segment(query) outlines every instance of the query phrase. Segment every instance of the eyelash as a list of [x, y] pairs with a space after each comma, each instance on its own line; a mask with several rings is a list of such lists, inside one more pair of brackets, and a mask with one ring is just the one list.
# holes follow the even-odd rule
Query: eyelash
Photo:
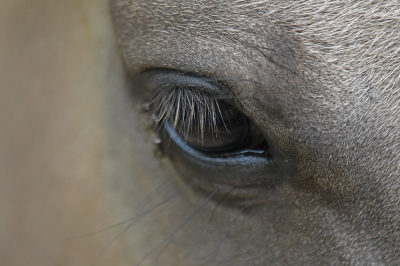
[[234, 113], [228, 103], [218, 97], [194, 87], [173, 87], [164, 84], [155, 89], [152, 98], [151, 102], [153, 117], [157, 129], [160, 129], [168, 121], [174, 130], [180, 125], [183, 129], [185, 142], [191, 130], [198, 130], [201, 139], [197, 141], [203, 145], [204, 141], [203, 135], [207, 130], [216, 138], [219, 136], [218, 121], [222, 122], [228, 134], [230, 134], [229, 130], [225, 123], [223, 113], [226, 112]]

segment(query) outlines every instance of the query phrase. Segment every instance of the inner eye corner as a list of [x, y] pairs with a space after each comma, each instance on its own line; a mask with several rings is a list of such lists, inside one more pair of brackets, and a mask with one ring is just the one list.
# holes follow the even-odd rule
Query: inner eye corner
[[150, 78], [152, 97], [143, 105], [143, 109], [150, 114], [150, 118], [154, 131], [167, 133], [171, 141], [177, 142], [177, 138], [180, 138], [180, 143], [187, 146], [196, 151], [210, 157], [246, 156], [247, 153], [271, 158], [272, 154], [260, 128], [237, 108], [233, 102], [221, 92], [212, 79], [189, 75], [184, 75], [168, 72], [162, 72], [161, 77], [154, 73]]

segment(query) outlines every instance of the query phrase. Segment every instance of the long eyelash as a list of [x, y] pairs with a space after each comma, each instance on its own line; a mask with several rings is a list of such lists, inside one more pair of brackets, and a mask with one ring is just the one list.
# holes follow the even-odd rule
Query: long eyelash
[[229, 105], [218, 97], [216, 97], [207, 92], [198, 89], [193, 87], [174, 87], [163, 84], [163, 85], [154, 90], [154, 92], [151, 103], [153, 113], [153, 117], [155, 121], [156, 127], [160, 127], [167, 121], [175, 130], [178, 125], [184, 130], [184, 139], [187, 140], [188, 136], [193, 130], [197, 130], [201, 139], [201, 143], [203, 144], [204, 131], [205, 133], [207, 129], [213, 137], [218, 137], [218, 121], [222, 122], [228, 134], [230, 134], [224, 120], [225, 118], [223, 114], [227, 110], [232, 112]]

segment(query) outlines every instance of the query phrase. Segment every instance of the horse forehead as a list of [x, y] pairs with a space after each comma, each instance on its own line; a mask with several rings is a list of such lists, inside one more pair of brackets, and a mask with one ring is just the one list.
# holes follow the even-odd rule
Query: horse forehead
[[[120, 14], [124, 15], [126, 19], [136, 22], [136, 28], [141, 26], [154, 30], [161, 28], [167, 32], [178, 30], [182, 32], [189, 30], [200, 30], [197, 34], [210, 34], [222, 31], [242, 28], [260, 33], [266, 30], [261, 26], [282, 25], [291, 26], [285, 30], [292, 30], [293, 32], [308, 34], [314, 33], [313, 37], [324, 35], [330, 38], [345, 36], [356, 30], [360, 33], [352, 37], [358, 41], [364, 36], [372, 36], [376, 32], [392, 32], [394, 27], [398, 29], [399, 5], [398, 1], [393, 0], [381, 1], [375, 3], [360, 1], [355, 2], [345, 1], [326, 1], [318, 0], [296, 1], [214, 1], [200, 1], [194, 2], [186, 0], [172, 1], [141, 1], [111, 0], [112, 5], [121, 10]], [[301, 28], [301, 32], [295, 30]]]
[[[154, 35], [159, 34], [178, 36], [178, 42], [183, 43], [197, 42], [207, 47], [210, 37], [222, 38], [230, 42], [234, 40], [242, 41], [268, 49], [275, 49], [279, 46], [286, 45], [296, 50], [300, 44], [306, 53], [297, 57], [309, 57], [307, 64], [318, 62], [320, 68], [330, 69], [329, 75], [341, 83], [341, 87], [351, 90], [359, 89], [360, 82], [368, 80], [368, 87], [389, 91], [398, 85], [400, 57], [398, 48], [400, 44], [399, 10], [400, 4], [395, 0], [380, 1], [375, 3], [360, 1], [324, 1], [320, 0], [294, 1], [202, 1], [195, 2], [185, 0], [175, 1], [135, 1], [113, 0], [114, 15], [123, 27], [124, 37], [135, 36], [150, 40]], [[164, 51], [169, 47], [162, 47]]]

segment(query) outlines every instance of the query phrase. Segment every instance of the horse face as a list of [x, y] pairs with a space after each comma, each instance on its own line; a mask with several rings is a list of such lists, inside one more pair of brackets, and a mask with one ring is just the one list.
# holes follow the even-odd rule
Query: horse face
[[[2, 130], [0, 135], [3, 145], [1, 189], [3, 265], [139, 265], [237, 265], [394, 264], [397, 260], [399, 202], [397, 178], [399, 174], [398, 119], [399, 55], [399, 5], [396, 1], [364, 2], [346, 2], [310, 0], [303, 2], [279, 1], [252, 2], [190, 1], [127, 1], [123, 0], [79, 2], [27, 1], [2, 1], [1, 23], [4, 29], [0, 45], [5, 52], [1, 59], [1, 87], [7, 97], [1, 97]], [[219, 128], [220, 135], [209, 131]], [[183, 113], [190, 119], [179, 119]]]
[[[393, 18], [398, 17], [398, 5], [393, 1], [370, 3], [321, 2], [316, 0], [303, 2], [277, 1], [222, 3], [218, 1], [193, 3], [185, 2], [111, 1], [117, 39], [126, 68], [133, 76], [146, 75], [143, 87], [163, 91], [176, 102], [168, 104], [168, 96], [162, 97], [163, 104], [154, 100], [154, 105], [166, 105], [173, 110], [160, 108], [165, 119], [163, 148], [178, 172], [188, 182], [195, 181], [205, 195], [230, 194], [221, 200], [226, 204], [219, 207], [219, 214], [232, 222], [232, 228], [227, 221], [213, 222], [211, 228], [227, 235], [215, 234], [207, 235], [204, 245], [197, 241], [203, 238], [203, 231], [186, 233], [185, 229], [181, 229], [182, 239], [197, 239], [192, 243], [187, 243], [180, 251], [199, 263], [199, 257], [215, 265], [272, 264], [318, 264], [390, 262], [397, 256], [393, 243], [397, 238], [398, 188], [396, 180], [399, 174], [398, 128], [399, 49], [399, 27]], [[192, 142], [177, 125], [192, 115], [185, 108], [202, 113], [192, 102], [190, 93], [197, 88], [202, 96], [205, 92], [225, 98], [260, 129], [267, 145], [268, 155], [262, 158], [246, 145], [224, 152], [193, 147]], [[201, 128], [201, 115], [184, 127], [191, 129]], [[134, 96], [146, 94], [133, 86]], [[208, 87], [201, 82], [216, 84], [217, 89]], [[199, 256], [199, 250], [209, 250]], [[220, 238], [223, 244], [215, 246]], [[156, 123], [164, 117], [158, 116]]]

